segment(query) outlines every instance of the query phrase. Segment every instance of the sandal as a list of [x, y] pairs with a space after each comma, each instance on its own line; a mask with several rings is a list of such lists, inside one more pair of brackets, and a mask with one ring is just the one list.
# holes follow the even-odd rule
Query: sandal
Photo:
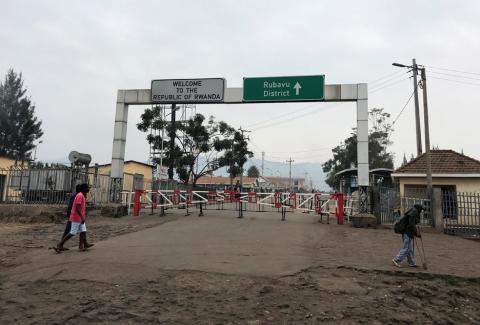
[[60, 248], [56, 246], [48, 248], [51, 249], [52, 249], [58, 254], [60, 254], [62, 252], [62, 248]]

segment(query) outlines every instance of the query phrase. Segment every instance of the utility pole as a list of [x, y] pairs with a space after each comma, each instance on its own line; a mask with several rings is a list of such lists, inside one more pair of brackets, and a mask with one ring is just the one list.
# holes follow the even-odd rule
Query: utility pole
[[417, 82], [418, 67], [416, 63], [416, 59], [414, 58], [413, 57], [412, 62], [413, 81], [414, 83], [414, 92], [415, 114], [416, 131], [417, 151], [417, 157], [421, 155], [422, 153], [422, 141], [421, 136], [420, 115], [419, 107], [418, 94], [418, 80]]
[[263, 178], [264, 174], [264, 162], [265, 152], [262, 152], [262, 156], [261, 171], [261, 175]]
[[393, 66], [412, 69], [414, 72], [414, 80], [416, 75], [415, 72], [421, 69], [421, 87], [423, 90], [424, 117], [425, 147], [426, 172], [427, 184], [427, 189], [429, 197], [432, 198], [432, 173], [431, 158], [430, 149], [429, 126], [428, 108], [427, 97], [427, 93], [426, 72], [424, 66], [418, 67], [414, 58], [413, 61], [414, 65], [408, 66], [398, 63], [392, 63]]
[[433, 194], [432, 189], [433, 188], [432, 181], [432, 173], [431, 158], [430, 149], [429, 126], [428, 106], [427, 99], [427, 91], [426, 74], [425, 67], [422, 67], [421, 70], [422, 85], [423, 93], [424, 115], [425, 142], [425, 155], [426, 165], [427, 187], [428, 193], [431, 199]]
[[[241, 170], [240, 179], [240, 185], [242, 190], [243, 188], [243, 166], [244, 165], [240, 166]], [[239, 131], [240, 131], [242, 136], [242, 140], [245, 140], [244, 133], [248, 133], [252, 131], [245, 130], [241, 128], [241, 126], [240, 125]], [[249, 140], [249, 137], [245, 138], [248, 140]], [[262, 171], [263, 169], [263, 163], [262, 165]]]
[[292, 162], [293, 162], [295, 161], [291, 159], [291, 156], [290, 159], [285, 162], [289, 163], [289, 189], [290, 193], [292, 189], [292, 185], [291, 168]]
[[171, 121], [171, 129], [169, 134], [170, 142], [170, 158], [168, 170], [168, 176], [169, 180], [173, 180], [173, 175], [174, 175], [173, 171], [174, 167], [174, 163], [172, 158], [173, 150], [174, 152], [176, 133], [175, 125], [176, 119], [176, 104], [172, 104]]
[[[241, 171], [240, 178], [240, 193], [244, 190], [243, 189], [243, 163], [241, 167], [240, 165], [240, 173]], [[243, 205], [241, 199], [241, 193], [240, 195], [239, 204], [239, 214], [238, 218], [243, 218]], [[244, 141], [245, 140], [244, 133], [251, 132], [243, 129], [240, 126], [239, 130], [241, 133], [242, 141]], [[248, 140], [249, 140], [248, 136], [247, 139]]]
[[304, 186], [303, 184], [305, 190], [306, 190], [307, 182], [307, 178], [308, 172], [305, 172], [304, 175], [305, 175], [304, 180], [304, 184], [303, 182]]

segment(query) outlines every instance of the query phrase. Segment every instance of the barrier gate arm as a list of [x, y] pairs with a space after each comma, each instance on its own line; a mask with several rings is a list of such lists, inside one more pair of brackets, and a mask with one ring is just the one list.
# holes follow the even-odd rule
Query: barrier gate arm
[[164, 198], [166, 202], [169, 202], [167, 203], [157, 205], [161, 207], [163, 207], [161, 206], [166, 207], [170, 205], [173, 205], [173, 202], [162, 192], [164, 191], [159, 191], [160, 196]]
[[[192, 194], [197, 197], [200, 198], [200, 201], [194, 201], [192, 197], [192, 204], [195, 203], [208, 203], [208, 191], [192, 191]], [[207, 199], [206, 199], [198, 193], [206, 193], [207, 195]]]
[[[264, 202], [265, 200], [273, 198], [275, 193], [268, 193], [268, 195], [262, 199], [258, 200], [257, 203], [257, 204], [261, 205], [274, 206], [274, 204], [266, 202]], [[261, 192], [260, 194], [262, 194]]]

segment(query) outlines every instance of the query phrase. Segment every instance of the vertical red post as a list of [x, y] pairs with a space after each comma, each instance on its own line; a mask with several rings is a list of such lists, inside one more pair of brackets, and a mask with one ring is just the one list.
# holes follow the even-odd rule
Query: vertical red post
[[341, 225], [345, 224], [344, 223], [344, 206], [343, 197], [343, 193], [336, 193], [337, 203], [337, 223]]
[[296, 194], [295, 192], [291, 192], [289, 193], [290, 203], [290, 208], [295, 209], [296, 209]]
[[174, 206], [178, 205], [180, 200], [179, 201], [180, 197], [180, 190], [176, 189], [173, 192], [172, 202]]
[[281, 208], [282, 206], [282, 193], [280, 192], [275, 192], [274, 195], [274, 207], [277, 208]]
[[137, 189], [136, 191], [135, 189], [134, 200], [134, 206], [133, 215], [135, 216], [139, 216], [140, 211], [141, 207], [141, 203], [140, 201], [143, 190], [141, 189]]

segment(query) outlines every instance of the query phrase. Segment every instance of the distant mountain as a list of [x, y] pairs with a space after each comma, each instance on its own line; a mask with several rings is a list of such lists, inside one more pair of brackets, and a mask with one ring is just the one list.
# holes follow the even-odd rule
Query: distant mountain
[[[320, 163], [292, 163], [292, 177], [306, 178], [306, 184], [310, 184], [311, 179], [314, 188], [321, 190], [330, 190], [329, 186], [325, 182], [326, 176], [323, 171]], [[270, 161], [264, 160], [264, 176], [276, 176], [289, 177], [289, 163]], [[252, 158], [245, 164], [244, 169], [247, 170], [252, 165], [256, 166], [261, 174], [261, 160], [259, 159]], [[223, 176], [227, 176], [226, 168], [221, 168], [213, 174]], [[305, 173], [309, 173], [306, 176]]]

